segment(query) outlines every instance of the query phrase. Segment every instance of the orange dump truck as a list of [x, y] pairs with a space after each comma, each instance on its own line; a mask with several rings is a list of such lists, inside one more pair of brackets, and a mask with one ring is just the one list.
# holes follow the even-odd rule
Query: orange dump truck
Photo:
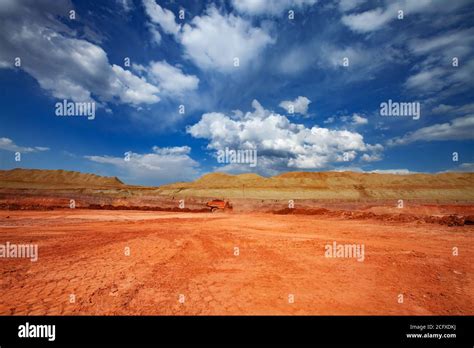
[[207, 202], [206, 206], [210, 208], [212, 213], [218, 210], [227, 211], [225, 210], [230, 210], [232, 209], [232, 205], [227, 201], [223, 200], [214, 200]]

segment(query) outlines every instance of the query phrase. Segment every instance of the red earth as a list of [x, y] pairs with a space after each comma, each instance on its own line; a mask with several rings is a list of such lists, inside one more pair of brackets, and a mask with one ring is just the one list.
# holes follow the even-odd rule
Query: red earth
[[[238, 212], [229, 213], [72, 209], [56, 209], [47, 211], [0, 210], [0, 244], [38, 244], [39, 259], [34, 263], [25, 258], [0, 258], [0, 315], [11, 315], [251, 315], [474, 315], [473, 257], [474, 253], [474, 225], [451, 225], [423, 218], [399, 219], [395, 208], [374, 205], [364, 208], [366, 215], [344, 213], [295, 211], [288, 214], [284, 212]], [[363, 245], [365, 252], [363, 262], [352, 257], [332, 258], [325, 256], [325, 247], [334, 243]], [[472, 214], [472, 207], [421, 205], [410, 211], [413, 216], [440, 216], [448, 214]]]

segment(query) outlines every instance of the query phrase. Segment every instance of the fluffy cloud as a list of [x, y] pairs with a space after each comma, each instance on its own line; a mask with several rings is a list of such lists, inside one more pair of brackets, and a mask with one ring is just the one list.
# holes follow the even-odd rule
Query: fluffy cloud
[[364, 125], [368, 123], [368, 119], [361, 116], [357, 114], [353, 114], [352, 119], [352, 124], [357, 125]]
[[384, 10], [380, 8], [356, 14], [346, 15], [342, 17], [342, 22], [353, 30], [355, 31], [364, 33], [379, 29], [393, 18], [395, 18], [396, 12], [392, 13], [392, 11]]
[[140, 65], [135, 65], [134, 69], [140, 72], [146, 73], [149, 80], [159, 86], [163, 94], [167, 94], [175, 96], [183, 95], [186, 92], [192, 91], [197, 89], [200, 80], [195, 75], [187, 75], [182, 72], [182, 70], [169, 64], [165, 61], [160, 61], [158, 62], [151, 62], [147, 68]]
[[180, 32], [180, 26], [176, 22], [174, 13], [167, 9], [163, 8], [154, 1], [156, 0], [143, 0], [144, 7], [147, 14], [150, 18], [153, 23], [157, 24], [161, 27], [163, 31], [169, 34], [176, 35]]
[[[221, 14], [212, 4], [203, 15], [194, 17], [191, 21], [182, 26], [176, 23], [174, 14], [170, 10], [164, 9], [153, 0], [144, 0], [145, 10], [152, 22], [159, 25], [165, 32], [174, 35], [177, 42], [181, 43], [184, 49], [185, 56], [202, 69], [207, 70], [215, 70], [223, 72], [229, 72], [235, 70], [234, 59], [238, 58], [240, 67], [247, 67], [262, 51], [268, 45], [274, 43], [274, 39], [264, 29], [252, 26], [251, 22], [233, 14]], [[154, 36], [156, 41], [156, 32]]]
[[387, 144], [393, 146], [396, 145], [404, 145], [418, 141], [435, 141], [458, 140], [470, 140], [474, 139], [474, 115], [469, 115], [457, 118], [448, 123], [436, 124], [421, 128], [413, 132], [410, 132], [403, 136], [392, 139]]
[[288, 9], [292, 9], [296, 10], [305, 6], [310, 6], [315, 4], [318, 0], [280, 0], [276, 1], [260, 0], [233, 0], [232, 3], [234, 8], [239, 12], [248, 14], [253, 15], [261, 15], [265, 14], [276, 15], [281, 14], [284, 10]]
[[36, 152], [47, 151], [50, 149], [47, 147], [26, 147], [20, 146], [14, 143], [11, 139], [5, 137], [1, 137], [3, 138], [0, 138], [0, 149], [3, 150], [14, 152], [29, 153]]
[[210, 7], [207, 11], [205, 15], [194, 17], [190, 24], [185, 24], [182, 31], [181, 42], [185, 49], [185, 53], [195, 64], [204, 69], [218, 70], [226, 72], [235, 70], [234, 63], [234, 58], [238, 58], [240, 66], [245, 67], [260, 54], [263, 49], [274, 41], [267, 32], [260, 28], [252, 26], [250, 22], [243, 19], [232, 14], [220, 14], [218, 10], [214, 7]]
[[[340, 119], [341, 121], [349, 124], [353, 126], [357, 126], [364, 125], [368, 123], [368, 119], [356, 113], [355, 113], [351, 116], [341, 116]], [[330, 123], [334, 122], [334, 117], [330, 117], [323, 123]]]
[[272, 112], [263, 108], [258, 101], [254, 100], [252, 104], [254, 111], [245, 113], [239, 112], [232, 116], [214, 112], [204, 114], [199, 122], [187, 128], [187, 132], [194, 137], [208, 139], [208, 149], [219, 150], [227, 147], [235, 149], [256, 149], [258, 154], [258, 168], [260, 172], [271, 170], [282, 171], [290, 168], [307, 169], [316, 169], [328, 167], [334, 162], [343, 162], [345, 157], [349, 160], [354, 160], [359, 152], [379, 152], [384, 148], [380, 145], [365, 144], [362, 134], [345, 130], [332, 130], [315, 126], [310, 129], [301, 124], [291, 123], [287, 117]]
[[373, 145], [368, 144], [366, 149], [367, 153], [364, 153], [361, 157], [361, 161], [366, 162], [372, 162], [381, 161], [383, 158], [383, 152], [384, 148], [381, 144], [377, 144]]
[[76, 101], [89, 101], [93, 99], [97, 99], [102, 102], [115, 102], [126, 103], [134, 105], [155, 103], [159, 101], [158, 93], [159, 89], [155, 86], [116, 65], [111, 65], [104, 50], [100, 47], [85, 40], [74, 38], [75, 33], [64, 24], [62, 20], [74, 7], [69, 1], [59, 2], [46, 0], [42, 2], [24, 1], [9, 2], [0, 8], [0, 68], [14, 68], [14, 62], [15, 56], [21, 58], [21, 68], [36, 79], [41, 87], [50, 92], [55, 98], [69, 98]]
[[93, 155], [84, 157], [92, 162], [114, 166], [122, 174], [124, 178], [132, 178], [137, 181], [153, 184], [189, 180], [195, 179], [198, 174], [198, 170], [199, 164], [189, 156], [191, 148], [187, 146], [177, 147], [168, 147], [162, 148], [155, 146], [151, 153], [144, 154], [140, 154], [132, 152], [128, 152], [129, 160], [125, 161], [125, 157], [101, 156]]
[[378, 161], [382, 160], [382, 158], [381, 154], [377, 153], [369, 155], [370, 154], [364, 154], [361, 156], [361, 160], [365, 162], [369, 162]]
[[146, 82], [144, 78], [140, 78], [129, 71], [124, 69], [117, 65], [113, 65], [112, 70], [114, 78], [111, 82], [110, 89], [104, 93], [105, 96], [109, 95], [109, 98], [105, 98], [108, 101], [112, 99], [116, 93], [122, 102], [135, 105], [144, 103], [145, 104], [150, 104], [155, 103], [161, 99], [156, 95], [160, 90], [155, 86]]
[[306, 115], [308, 111], [308, 107], [311, 102], [307, 97], [302, 96], [298, 96], [295, 100], [291, 101], [290, 100], [284, 101], [283, 101], [278, 105], [283, 108], [290, 114], [294, 113], [298, 113], [304, 115]]

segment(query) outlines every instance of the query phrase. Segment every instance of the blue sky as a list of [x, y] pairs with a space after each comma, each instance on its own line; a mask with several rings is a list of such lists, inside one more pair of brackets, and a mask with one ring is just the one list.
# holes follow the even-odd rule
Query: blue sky
[[[413, 172], [474, 171], [474, 101], [472, 96], [474, 69], [474, 5], [471, 1], [401, 0], [338, 0], [330, 1], [302, 0], [156, 1], [152, 0], [58, 1], [7, 0], [0, 3], [0, 78], [1, 84], [0, 169], [30, 168], [75, 170], [119, 177], [127, 183], [150, 185], [191, 180], [209, 172], [224, 171], [232, 173], [253, 172], [268, 176], [288, 171], [315, 171], [342, 170], [408, 173]], [[95, 103], [95, 119], [79, 116], [60, 117], [56, 115], [56, 103], [64, 101]], [[216, 153], [225, 149], [257, 151], [258, 165], [252, 168], [246, 163], [218, 163]], [[389, 100], [398, 103], [420, 103], [420, 117], [380, 115], [380, 105]], [[458, 161], [453, 161], [453, 152], [458, 153]]]

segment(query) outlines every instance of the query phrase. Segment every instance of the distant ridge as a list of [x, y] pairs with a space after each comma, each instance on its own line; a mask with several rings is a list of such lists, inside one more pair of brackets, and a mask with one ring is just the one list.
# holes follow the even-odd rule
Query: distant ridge
[[52, 189], [59, 188], [118, 188], [126, 185], [116, 177], [106, 177], [93, 174], [77, 172], [78, 171], [54, 170], [26, 169], [17, 168], [10, 170], [0, 170], [0, 187], [21, 188], [48, 188]]
[[218, 172], [207, 174], [192, 182], [181, 182], [155, 187], [133, 186], [125, 184], [116, 177], [108, 177], [71, 171], [59, 170], [15, 169], [4, 171], [0, 170], [0, 189], [40, 189], [44, 190], [75, 189], [108, 190], [111, 195], [124, 189], [138, 196], [144, 194], [177, 197], [205, 197], [259, 199], [274, 199], [357, 200], [414, 199], [436, 201], [463, 201], [474, 202], [474, 173], [399, 174], [345, 172], [289, 172], [270, 177], [265, 177], [251, 173], [234, 175]]
[[172, 195], [177, 194], [193, 196], [210, 196], [235, 198], [296, 199], [400, 199], [406, 198], [423, 199], [474, 200], [474, 173], [402, 174], [369, 173], [349, 172], [289, 172], [266, 178], [255, 174], [242, 174], [234, 175], [216, 172], [205, 175], [193, 182], [164, 185], [159, 188], [160, 192]]

